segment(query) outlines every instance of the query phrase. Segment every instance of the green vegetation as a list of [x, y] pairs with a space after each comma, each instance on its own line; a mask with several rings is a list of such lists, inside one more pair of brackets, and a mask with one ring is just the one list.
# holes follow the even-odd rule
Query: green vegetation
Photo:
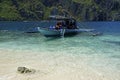
[[48, 17], [48, 15], [50, 15], [51, 8], [47, 7], [44, 9], [45, 14], [44, 12], [44, 16], [43, 19], [47, 19]]
[[14, 20], [41, 20], [48, 19], [46, 18], [50, 15], [63, 15], [75, 17], [77, 20], [84, 21], [107, 21], [116, 20], [120, 20], [120, 0], [0, 0], [0, 18], [1, 22], [3, 20], [13, 21]]
[[91, 5], [91, 2], [92, 4], [93, 0], [71, 0], [74, 2], [81, 3], [79, 4]]
[[0, 13], [0, 17], [8, 20], [12, 20], [21, 19], [19, 12], [17, 11], [15, 6], [12, 5], [11, 1], [3, 1], [3, 3], [0, 3], [0, 10], [1, 8]]

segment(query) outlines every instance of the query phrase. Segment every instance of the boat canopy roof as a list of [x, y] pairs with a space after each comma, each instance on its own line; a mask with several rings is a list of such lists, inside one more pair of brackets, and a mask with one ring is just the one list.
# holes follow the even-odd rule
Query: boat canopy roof
[[51, 17], [50, 15], [48, 19], [51, 20], [76, 20], [74, 18], [70, 17], [61, 16], [57, 15], [51, 15]]

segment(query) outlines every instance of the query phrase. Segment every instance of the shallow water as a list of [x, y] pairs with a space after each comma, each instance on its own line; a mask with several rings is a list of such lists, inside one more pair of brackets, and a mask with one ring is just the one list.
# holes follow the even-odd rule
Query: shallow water
[[[58, 38], [47, 38], [43, 36], [39, 33], [30, 33], [32, 34], [20, 32], [7, 31], [1, 31], [0, 34], [0, 80], [29, 80], [40, 80], [38, 79], [47, 80], [57, 80], [55, 79], [62, 80], [113, 80], [120, 80], [120, 76], [119, 78], [120, 72], [120, 29], [119, 22], [115, 22], [113, 26], [111, 26], [112, 22], [106, 23], [94, 23], [90, 22], [92, 23], [86, 23], [86, 25], [89, 25], [89, 28], [95, 28], [99, 31], [104, 33], [100, 36], [92, 36], [88, 34], [90, 33], [84, 34], [79, 34], [72, 37]], [[36, 74], [25, 75], [21, 75], [16, 72], [16, 68], [20, 66], [24, 66], [32, 68], [34, 68], [37, 70]]]

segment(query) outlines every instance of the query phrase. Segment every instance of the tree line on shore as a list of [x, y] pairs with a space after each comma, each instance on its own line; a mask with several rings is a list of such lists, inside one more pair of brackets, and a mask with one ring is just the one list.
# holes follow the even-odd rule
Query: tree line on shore
[[33, 21], [38, 21], [48, 19], [46, 18], [50, 15], [56, 15], [71, 16], [80, 21], [120, 21], [120, 0], [0, 0], [0, 21]]

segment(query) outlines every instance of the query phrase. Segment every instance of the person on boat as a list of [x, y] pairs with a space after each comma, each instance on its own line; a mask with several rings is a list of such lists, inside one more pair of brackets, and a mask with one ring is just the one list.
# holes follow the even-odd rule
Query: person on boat
[[74, 27], [73, 22], [69, 22], [71, 21], [67, 22], [68, 23], [67, 28], [68, 29], [74, 29]]
[[70, 29], [77, 29], [77, 27], [75, 21], [70, 21], [67, 28]]
[[57, 22], [56, 27], [55, 25], [55, 29], [61, 29], [62, 27], [62, 22]]
[[74, 26], [72, 22], [70, 22], [69, 27], [71, 30], [72, 28], [73, 30]]

